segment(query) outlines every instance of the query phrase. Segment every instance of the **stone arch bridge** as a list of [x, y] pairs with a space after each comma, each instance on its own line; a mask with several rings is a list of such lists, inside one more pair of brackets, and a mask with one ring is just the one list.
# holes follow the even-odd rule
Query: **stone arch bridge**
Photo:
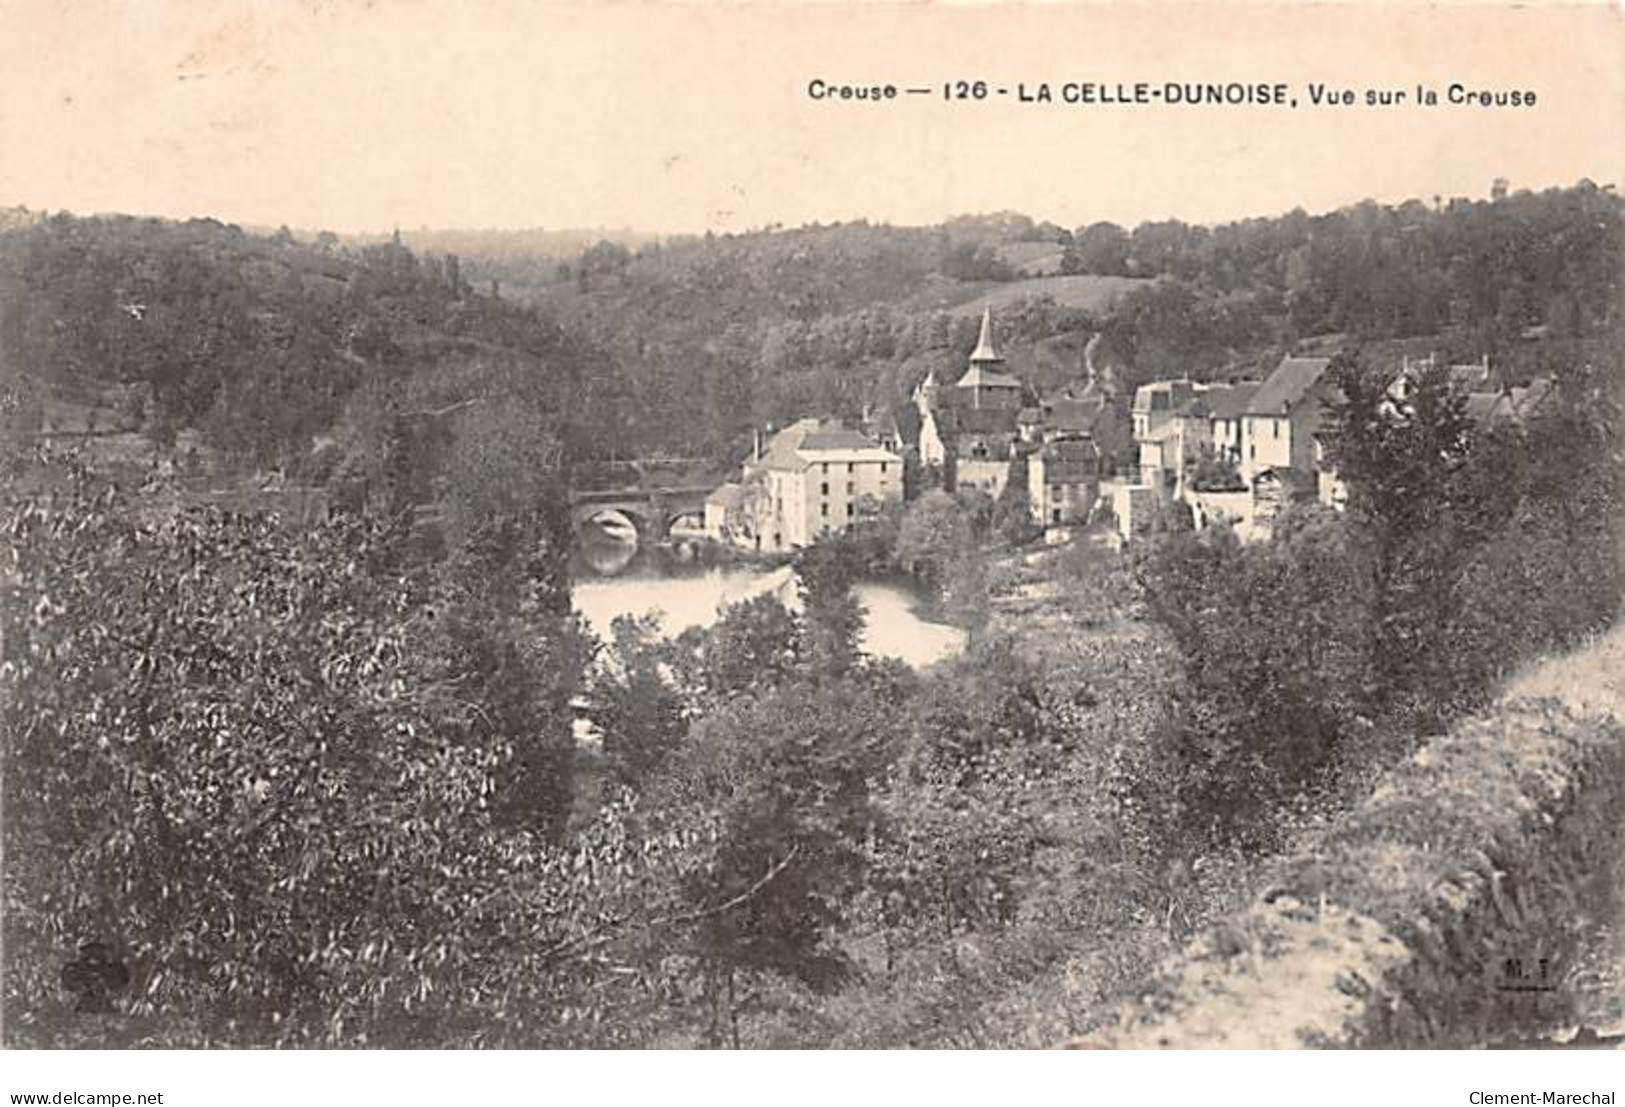
[[578, 536], [588, 524], [597, 523], [609, 529], [624, 520], [635, 528], [637, 545], [660, 543], [669, 539], [676, 523], [687, 522], [697, 528], [703, 525], [705, 499], [715, 488], [705, 485], [651, 488], [630, 488], [572, 492], [570, 497], [572, 525]]

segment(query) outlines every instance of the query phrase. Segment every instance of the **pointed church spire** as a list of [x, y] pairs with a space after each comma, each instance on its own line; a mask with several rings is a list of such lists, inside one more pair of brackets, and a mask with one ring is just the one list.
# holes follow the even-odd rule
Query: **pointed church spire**
[[985, 362], [998, 362], [1004, 360], [996, 351], [993, 344], [992, 331], [991, 306], [986, 306], [982, 320], [978, 343], [970, 358], [972, 363]]

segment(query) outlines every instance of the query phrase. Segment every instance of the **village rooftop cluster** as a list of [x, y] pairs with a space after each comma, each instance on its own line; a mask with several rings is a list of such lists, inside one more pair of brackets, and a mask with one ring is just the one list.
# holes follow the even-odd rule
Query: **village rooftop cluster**
[[[1266, 538], [1285, 504], [1313, 499], [1341, 511], [1347, 492], [1327, 458], [1319, 434], [1326, 411], [1339, 399], [1328, 356], [1285, 356], [1265, 378], [1202, 382], [1186, 378], [1154, 381], [1137, 387], [1126, 409], [1106, 376], [1091, 372], [1087, 383], [1041, 396], [1010, 371], [996, 344], [990, 307], [983, 312], [978, 340], [959, 379], [946, 385], [933, 369], [915, 385], [908, 403], [865, 418], [862, 431], [827, 419], [805, 418], [759, 441], [739, 480], [723, 484], [705, 501], [704, 526], [708, 539], [756, 552], [784, 552], [808, 546], [825, 534], [838, 533], [925, 489], [981, 493], [997, 501], [1013, 482], [1023, 483], [1032, 523], [1057, 539], [1080, 527], [1097, 526], [1120, 546], [1144, 536], [1157, 512], [1174, 502], [1187, 505], [1196, 528], [1229, 527], [1245, 542]], [[1544, 376], [1516, 385], [1502, 378], [1485, 359], [1447, 367], [1452, 387], [1465, 394], [1467, 415], [1479, 426], [1527, 417], [1551, 393], [1552, 381]], [[1404, 359], [1390, 389], [1394, 400], [1402, 402], [1408, 382], [1434, 361]], [[905, 472], [916, 467], [923, 477], [906, 490]]]

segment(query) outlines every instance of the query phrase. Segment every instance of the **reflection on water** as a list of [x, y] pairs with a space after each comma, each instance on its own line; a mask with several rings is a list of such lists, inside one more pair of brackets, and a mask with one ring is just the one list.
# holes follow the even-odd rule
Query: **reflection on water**
[[[612, 621], [618, 616], [659, 613], [664, 632], [673, 636], [690, 627], [710, 625], [723, 607], [771, 593], [793, 610], [800, 607], [793, 572], [787, 566], [774, 569], [730, 567], [715, 568], [690, 575], [631, 575], [577, 580], [572, 589], [575, 605], [596, 634], [607, 639]], [[855, 591], [865, 610], [864, 650], [872, 655], [898, 658], [915, 667], [923, 667], [963, 651], [966, 640], [962, 629], [923, 620], [914, 611], [915, 598], [907, 589], [891, 584], [868, 582], [857, 585]]]
[[616, 576], [628, 569], [643, 551], [637, 541], [635, 529], [626, 534], [618, 530], [612, 531], [602, 526], [595, 520], [590, 520], [581, 527], [576, 536], [574, 554], [581, 567], [601, 576]]

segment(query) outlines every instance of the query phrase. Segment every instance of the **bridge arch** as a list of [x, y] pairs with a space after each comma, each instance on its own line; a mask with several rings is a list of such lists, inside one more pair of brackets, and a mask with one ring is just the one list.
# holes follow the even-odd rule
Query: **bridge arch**
[[665, 528], [668, 533], [675, 533], [687, 531], [697, 534], [704, 531], [705, 517], [703, 507], [683, 507], [681, 508], [668, 508], [665, 512]]
[[664, 538], [670, 526], [662, 513], [653, 511], [651, 505], [645, 501], [627, 501], [623, 502], [589, 503], [580, 504], [572, 509], [572, 527], [578, 535], [592, 524], [612, 524], [602, 529], [609, 530], [615, 523], [628, 522], [635, 530], [635, 544], [641, 545]]
[[597, 491], [578, 491], [571, 495], [572, 526], [578, 534], [593, 520], [604, 518], [613, 513], [622, 516], [636, 527], [638, 543], [660, 542], [669, 538], [674, 524], [685, 519], [703, 524], [705, 498], [713, 490], [705, 485], [651, 489], [616, 489]]

